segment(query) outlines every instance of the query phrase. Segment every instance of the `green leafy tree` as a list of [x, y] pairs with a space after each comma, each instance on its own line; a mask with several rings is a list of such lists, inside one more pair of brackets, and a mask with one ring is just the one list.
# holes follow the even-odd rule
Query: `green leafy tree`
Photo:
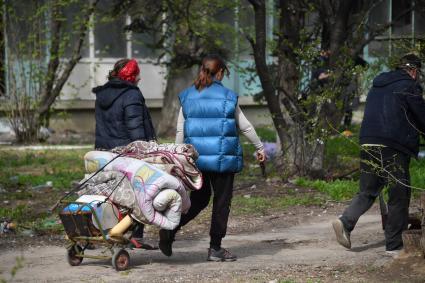
[[48, 124], [51, 108], [66, 82], [75, 66], [81, 58], [81, 52], [90, 23], [90, 18], [94, 11], [98, 0], [83, 1], [75, 0], [63, 0], [59, 1], [3, 1], [2, 20], [3, 18], [4, 44], [6, 51], [5, 71], [7, 75], [6, 80], [6, 91], [4, 95], [4, 106], [18, 142], [32, 142], [37, 140], [40, 127]]
[[[264, 97], [266, 101], [279, 137], [283, 155], [281, 161], [285, 166], [288, 175], [324, 176], [324, 151], [326, 139], [338, 129], [344, 114], [344, 106], [350, 95], [348, 88], [359, 72], [356, 62], [364, 47], [377, 36], [395, 23], [389, 22], [382, 25], [371, 25], [368, 21], [370, 11], [379, 3], [375, 1], [336, 1], [318, 0], [306, 1], [284, 0], [276, 1], [278, 26], [273, 39], [274, 44], [268, 46], [266, 28], [267, 16], [267, 0], [249, 0], [255, 15], [255, 32], [253, 37], [248, 32], [246, 36], [251, 44], [255, 60], [257, 73], [260, 79]], [[319, 56], [320, 48], [329, 52], [328, 77], [325, 85], [305, 90], [303, 80], [307, 77], [310, 69], [315, 68], [314, 63]], [[410, 12], [414, 6], [401, 13], [400, 18]], [[269, 54], [273, 55], [272, 65], [267, 62]]]
[[126, 13], [132, 17], [132, 23], [126, 28], [134, 32], [149, 35], [155, 40], [145, 45], [149, 48], [154, 49], [157, 56], [157, 63], [167, 67], [166, 85], [161, 116], [157, 129], [158, 136], [174, 136], [176, 127], [176, 123], [179, 107], [178, 94], [192, 83], [198, 71], [198, 67], [203, 56], [211, 52], [219, 54], [226, 58], [231, 54], [234, 34], [233, 28], [228, 23], [220, 21], [220, 16], [224, 13], [233, 12], [235, 1], [186, 0], [166, 1], [145, 0], [139, 1], [126, 0], [128, 1], [118, 1], [116, 8], [117, 14]]
[[[390, 22], [379, 25], [369, 22], [369, 13], [383, 1], [339, 1], [317, 0], [304, 1], [286, 0], [273, 1], [259, 0], [237, 1], [192, 1], [188, 0], [170, 1], [128, 1], [119, 1], [117, 6], [121, 12], [130, 14], [134, 20], [128, 28], [132, 31], [154, 35], [156, 39], [150, 47], [158, 51], [158, 63], [166, 65], [168, 70], [167, 84], [158, 132], [162, 135], [172, 136], [175, 131], [175, 123], [178, 110], [177, 94], [193, 80], [201, 57], [208, 52], [222, 53], [229, 58], [236, 58], [240, 55], [235, 52], [235, 45], [242, 42], [240, 36], [247, 39], [250, 44], [255, 64], [254, 76], [258, 75], [262, 90], [261, 95], [265, 100], [279, 138], [283, 156], [280, 160], [287, 170], [287, 175], [299, 175], [324, 176], [324, 149], [327, 138], [339, 127], [347, 104], [355, 93], [352, 89], [363, 70], [359, 63], [359, 56], [366, 45], [395, 23]], [[327, 84], [318, 86], [308, 82], [311, 70], [318, 67], [316, 63], [322, 49], [329, 51], [328, 73]], [[240, 25], [236, 33], [233, 25], [221, 21], [219, 15], [229, 11]], [[394, 22], [418, 7], [413, 5], [398, 15]], [[241, 24], [243, 18], [254, 18], [254, 26]], [[276, 29], [271, 34], [269, 28], [272, 19]], [[249, 72], [248, 67], [240, 72]]]

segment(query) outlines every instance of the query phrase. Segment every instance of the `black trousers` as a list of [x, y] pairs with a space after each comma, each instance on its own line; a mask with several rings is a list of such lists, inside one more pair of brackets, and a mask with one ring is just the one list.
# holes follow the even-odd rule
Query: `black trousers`
[[131, 237], [136, 238], [143, 238], [144, 236], [144, 224], [140, 223], [137, 223], [133, 229], [132, 232]]
[[196, 191], [192, 191], [190, 195], [191, 206], [187, 214], [182, 215], [179, 226], [174, 230], [174, 234], [183, 226], [185, 225], [193, 219], [204, 209], [208, 206], [213, 191], [214, 193], [213, 202], [210, 231], [211, 242], [210, 243], [210, 247], [217, 249], [221, 247], [221, 240], [225, 237], [233, 192], [234, 173], [226, 173], [202, 172], [203, 176], [203, 185], [201, 189]]
[[375, 200], [384, 186], [388, 186], [388, 215], [385, 229], [386, 249], [391, 250], [399, 249], [403, 246], [401, 232], [407, 229], [408, 221], [408, 213], [411, 193], [409, 168], [410, 156], [388, 147], [366, 146], [360, 153], [361, 160], [360, 167], [360, 191], [353, 199], [351, 203], [345, 210], [340, 219], [348, 231], [352, 231], [361, 215], [365, 213], [373, 204]]

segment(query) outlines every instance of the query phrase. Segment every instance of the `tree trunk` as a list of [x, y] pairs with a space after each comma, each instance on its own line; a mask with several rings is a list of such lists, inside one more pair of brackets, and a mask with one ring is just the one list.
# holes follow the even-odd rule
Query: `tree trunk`
[[198, 66], [193, 66], [186, 69], [177, 69], [171, 67], [168, 75], [166, 89], [164, 94], [163, 105], [161, 112], [161, 118], [159, 122], [156, 130], [159, 137], [174, 137], [176, 133], [176, 125], [180, 107], [178, 96], [180, 92], [191, 85], [196, 77], [198, 70]]
[[300, 96], [299, 84], [301, 76], [300, 73], [299, 55], [294, 51], [294, 46], [298, 45], [300, 41], [300, 35], [304, 27], [304, 22], [305, 14], [304, 9], [299, 1], [292, 1], [280, 0], [280, 10], [279, 42], [277, 51], [278, 59], [278, 74], [277, 81], [280, 101], [284, 117], [287, 122], [286, 132], [289, 137], [282, 145], [286, 170], [289, 176], [297, 175], [302, 176], [319, 177], [323, 176], [323, 168], [324, 148], [323, 141], [314, 137], [315, 130], [312, 121], [317, 116], [315, 106], [306, 106]]
[[309, 137], [309, 133], [304, 129], [298, 125], [290, 129], [291, 144], [286, 153], [287, 171], [289, 175], [308, 176], [316, 178], [320, 178], [324, 176], [324, 171], [323, 167], [324, 163], [324, 142], [318, 139], [313, 139]]
[[288, 138], [286, 143], [283, 144], [283, 149], [279, 148], [282, 144], [278, 139], [278, 151], [280, 154], [275, 161], [278, 168], [281, 168], [282, 176], [285, 179], [294, 176], [307, 176], [315, 178], [321, 178], [325, 175], [324, 164], [324, 141], [317, 139], [311, 139], [311, 135], [298, 125], [295, 125], [287, 129], [287, 134]]
[[305, 116], [305, 111], [299, 101], [298, 95], [299, 91], [298, 87], [300, 78], [297, 62], [297, 56], [294, 52], [292, 46], [297, 46], [304, 16], [298, 5], [297, 1], [290, 2], [281, 0], [280, 38], [277, 52], [278, 56], [278, 71], [275, 85], [269, 68], [266, 63], [266, 39], [265, 27], [266, 13], [264, 1], [250, 1], [254, 9], [255, 17], [255, 39], [249, 39], [253, 49], [256, 66], [266, 100], [278, 133], [282, 155], [277, 165], [283, 168], [283, 178], [295, 175], [302, 176], [323, 176], [323, 168], [324, 147], [323, 142], [311, 137], [311, 127]]
[[49, 115], [48, 114], [53, 104], [59, 95], [62, 89], [72, 72], [74, 68], [81, 58], [81, 50], [89, 28], [90, 18], [95, 11], [97, 5], [100, 0], [90, 0], [84, 14], [82, 15], [81, 22], [79, 22], [78, 39], [74, 42], [71, 56], [67, 62], [63, 64], [62, 69], [64, 70], [59, 71], [59, 57], [60, 55], [57, 50], [60, 44], [61, 36], [62, 31], [61, 26], [61, 19], [52, 19], [53, 33], [52, 31], [53, 36], [51, 44], [49, 61], [45, 80], [41, 90], [41, 98], [39, 103], [39, 107], [37, 112], [40, 125], [48, 124]]
[[247, 38], [251, 45], [253, 52], [257, 73], [259, 77], [268, 108], [271, 114], [271, 117], [279, 138], [281, 146], [286, 142], [288, 138], [285, 129], [287, 126], [281, 109], [279, 103], [279, 98], [276, 94], [276, 89], [274, 85], [270, 70], [267, 64], [266, 55], [266, 43], [267, 39], [266, 28], [266, 11], [265, 0], [261, 1], [249, 0], [249, 1], [253, 7], [255, 16], [255, 40], [247, 35]]

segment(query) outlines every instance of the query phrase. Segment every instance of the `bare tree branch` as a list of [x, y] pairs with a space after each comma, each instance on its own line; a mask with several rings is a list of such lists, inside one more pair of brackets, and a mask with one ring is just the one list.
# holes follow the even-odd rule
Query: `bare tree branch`
[[50, 92], [48, 88], [46, 94], [41, 101], [40, 108], [37, 110], [40, 116], [46, 115], [49, 110], [51, 106], [59, 95], [64, 85], [68, 79], [71, 73], [75, 66], [81, 58], [81, 50], [87, 33], [91, 15], [93, 14], [96, 6], [99, 0], [91, 0], [82, 21], [79, 32], [78, 40], [75, 42], [71, 57], [65, 65], [64, 69], [61, 73], [59, 77], [56, 78], [56, 82], [54, 86], [50, 86]]
[[55, 78], [56, 73], [59, 66], [60, 59], [59, 56], [60, 37], [62, 25], [62, 20], [60, 19], [62, 12], [58, 4], [53, 4], [52, 11], [51, 19], [52, 23], [51, 44], [49, 51], [50, 55], [45, 81], [40, 93], [41, 97], [41, 103], [44, 104], [48, 99], [51, 90], [54, 84]]

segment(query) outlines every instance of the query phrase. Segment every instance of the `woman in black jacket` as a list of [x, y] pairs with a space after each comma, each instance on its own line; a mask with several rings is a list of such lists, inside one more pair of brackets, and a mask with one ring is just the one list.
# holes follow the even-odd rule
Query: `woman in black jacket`
[[[124, 146], [136, 140], [143, 140], [145, 141], [156, 140], [155, 132], [150, 115], [143, 96], [137, 85], [139, 79], [140, 70], [136, 60], [132, 59], [121, 59], [115, 63], [113, 70], [110, 71], [107, 83], [101, 86], [96, 87], [92, 90], [96, 95], [95, 110], [96, 126], [95, 149], [109, 150], [118, 146]], [[143, 234], [143, 224], [139, 224], [133, 232], [131, 241], [136, 248], [145, 248], [149, 249], [153, 247], [142, 242]]]

